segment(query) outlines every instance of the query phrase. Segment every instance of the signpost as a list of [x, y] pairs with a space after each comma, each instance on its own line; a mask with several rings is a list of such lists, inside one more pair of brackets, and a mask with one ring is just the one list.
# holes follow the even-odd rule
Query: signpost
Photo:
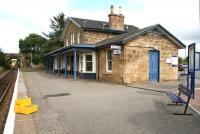
[[171, 65], [175, 67], [179, 66], [178, 65], [178, 57], [176, 56], [172, 56], [171, 61]]
[[121, 50], [114, 50], [113, 53], [116, 54], [121, 54]]
[[113, 54], [121, 54], [121, 52], [122, 46], [115, 45], [111, 45], [111, 50], [113, 50]]
[[187, 85], [188, 87], [191, 91], [193, 95], [193, 99], [194, 99], [195, 87], [195, 43], [194, 43], [188, 46], [188, 83]]
[[111, 45], [111, 49], [114, 50], [121, 50], [122, 47], [117, 45]]

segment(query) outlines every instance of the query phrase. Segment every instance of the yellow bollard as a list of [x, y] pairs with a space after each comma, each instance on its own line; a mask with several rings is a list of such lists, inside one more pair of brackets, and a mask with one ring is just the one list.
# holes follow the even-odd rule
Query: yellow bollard
[[26, 98], [22, 99], [19, 99], [15, 101], [15, 106], [14, 111], [17, 113], [24, 114], [28, 115], [26, 114], [31, 114], [31, 113], [39, 111], [38, 110], [38, 105], [34, 104], [32, 104], [31, 99], [32, 98]]
[[27, 114], [25, 115], [33, 113], [38, 111], [38, 105], [33, 104], [22, 108], [21, 113], [23, 114]]
[[33, 104], [32, 103], [31, 98], [26, 98], [22, 99], [18, 99], [15, 101], [15, 105], [26, 106]]

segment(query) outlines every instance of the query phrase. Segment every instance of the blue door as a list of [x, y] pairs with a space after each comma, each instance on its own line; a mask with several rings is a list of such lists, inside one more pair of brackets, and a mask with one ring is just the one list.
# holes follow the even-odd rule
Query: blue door
[[152, 51], [149, 51], [149, 81], [154, 82], [158, 82], [159, 80], [159, 51], [154, 50], [150, 50]]

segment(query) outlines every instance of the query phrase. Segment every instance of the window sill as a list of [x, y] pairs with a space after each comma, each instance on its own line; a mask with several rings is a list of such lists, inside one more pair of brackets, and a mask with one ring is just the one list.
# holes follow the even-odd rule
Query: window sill
[[107, 75], [111, 75], [113, 73], [111, 72], [106, 72], [103, 74]]
[[84, 73], [96, 73], [92, 71], [84, 71], [86, 72], [81, 72]]

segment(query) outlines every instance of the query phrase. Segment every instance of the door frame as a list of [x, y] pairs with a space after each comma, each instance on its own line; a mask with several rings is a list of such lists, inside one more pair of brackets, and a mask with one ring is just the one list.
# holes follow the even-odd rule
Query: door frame
[[[148, 76], [149, 80], [148, 78], [149, 82], [160, 82], [160, 51], [155, 49], [152, 50], [149, 50], [148, 54], [149, 60], [149, 67], [148, 65], [149, 71]], [[157, 81], [151, 81], [150, 78], [150, 56], [149, 56], [151, 51], [156, 51], [158, 54], [158, 72]]]

